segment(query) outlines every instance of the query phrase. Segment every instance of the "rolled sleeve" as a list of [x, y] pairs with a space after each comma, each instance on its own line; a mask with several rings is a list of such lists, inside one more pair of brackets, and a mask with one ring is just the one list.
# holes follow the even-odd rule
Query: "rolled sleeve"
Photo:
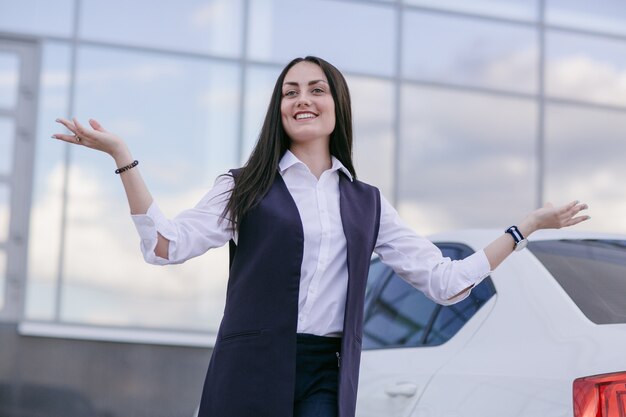
[[[194, 208], [183, 211], [173, 219], [168, 219], [154, 201], [145, 214], [139, 214], [131, 216], [140, 238], [140, 247], [144, 258], [147, 263], [158, 265], [177, 264], [199, 255], [212, 248], [223, 246], [229, 240], [233, 238], [233, 229], [230, 221], [222, 217], [223, 212], [230, 195], [234, 183], [231, 176], [226, 175], [218, 177], [213, 188], [208, 192]], [[169, 241], [167, 259], [157, 256], [155, 250], [158, 240], [158, 233]]]
[[148, 263], [158, 265], [165, 265], [170, 263], [168, 259], [160, 257], [155, 254], [155, 250], [158, 239], [157, 232], [170, 241], [170, 246], [176, 235], [169, 226], [167, 219], [154, 201], [150, 206], [145, 214], [140, 214], [130, 215], [133, 221], [140, 238], [140, 246], [144, 259]]
[[[444, 305], [450, 305], [459, 302], [468, 297], [471, 292], [471, 289], [477, 285], [486, 277], [491, 273], [488, 260], [483, 250], [481, 250], [461, 260], [449, 261], [450, 263], [458, 268], [459, 280], [460, 287], [463, 287], [457, 295], [446, 299], [437, 300], [438, 303]], [[469, 289], [466, 291], [462, 291], [465, 289]]]
[[490, 272], [490, 265], [483, 250], [479, 251], [462, 260], [452, 260], [448, 257], [444, 257], [439, 248], [427, 239], [419, 235], [403, 223], [396, 211], [385, 199], [381, 197], [381, 219], [379, 233], [375, 251], [380, 257], [382, 262], [391, 267], [397, 274], [411, 285], [424, 293], [427, 297], [440, 304], [447, 305], [461, 301], [469, 295], [470, 291], [463, 291], [471, 288], [481, 282]]

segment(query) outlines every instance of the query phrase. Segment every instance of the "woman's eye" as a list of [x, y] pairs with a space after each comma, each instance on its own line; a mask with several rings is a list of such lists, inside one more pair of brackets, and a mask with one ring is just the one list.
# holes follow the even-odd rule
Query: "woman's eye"
[[325, 92], [324, 91], [324, 90], [320, 88], [316, 88], [312, 90], [313, 93], [317, 93], [317, 94]]
[[289, 97], [294, 96], [296, 95], [296, 91], [294, 90], [289, 90], [284, 93], [284, 96]]

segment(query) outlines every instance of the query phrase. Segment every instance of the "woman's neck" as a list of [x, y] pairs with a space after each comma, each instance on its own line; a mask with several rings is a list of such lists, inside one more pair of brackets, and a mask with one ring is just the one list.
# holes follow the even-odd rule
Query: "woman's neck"
[[298, 144], [292, 144], [290, 151], [301, 161], [306, 165], [314, 176], [319, 179], [322, 173], [332, 167], [330, 152], [327, 145], [325, 146], [305, 146]]

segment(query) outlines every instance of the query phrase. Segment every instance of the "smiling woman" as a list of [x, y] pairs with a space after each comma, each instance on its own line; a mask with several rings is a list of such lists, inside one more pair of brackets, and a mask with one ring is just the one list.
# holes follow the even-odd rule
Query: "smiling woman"
[[450, 304], [463, 300], [511, 251], [524, 247], [524, 237], [538, 229], [571, 226], [588, 218], [577, 214], [587, 206], [576, 201], [558, 208], [550, 206], [535, 210], [484, 249], [456, 262], [444, 256], [436, 246], [407, 227], [377, 188], [357, 180], [352, 160], [352, 126], [351, 99], [345, 78], [334, 66], [322, 59], [310, 56], [293, 60], [279, 73], [259, 137], [247, 164], [218, 177], [214, 187], [194, 208], [183, 211], [175, 219], [167, 220], [154, 201], [139, 172], [138, 165], [125, 142], [91, 118], [89, 129], [76, 120], [58, 119], [73, 134], [54, 134], [55, 138], [71, 144], [105, 152], [115, 159], [141, 241], [145, 261], [160, 265], [181, 263], [229, 242], [230, 268], [226, 304], [203, 390], [199, 416], [237, 417], [247, 415], [282, 417], [354, 417], [363, 331], [363, 311], [367, 275], [373, 251], [402, 278], [437, 303]]
[[[330, 155], [335, 156], [354, 178], [356, 174], [352, 160], [352, 119], [350, 95], [345, 78], [334, 66], [317, 57], [295, 58], [283, 70], [276, 82], [268, 110], [257, 142], [246, 165], [234, 186], [230, 200], [225, 211], [232, 214], [232, 221], [236, 224], [243, 214], [263, 196], [274, 180], [275, 172], [267, 169], [268, 165], [275, 167], [288, 148], [298, 156], [318, 178], [323, 170], [330, 166]], [[296, 120], [297, 112], [304, 113], [310, 112], [318, 116], [311, 120]], [[325, 157], [319, 158], [319, 152]]]
[[303, 142], [319, 140], [319, 145], [328, 148], [328, 139], [335, 127], [334, 104], [329, 84], [320, 66], [310, 62], [305, 61], [293, 67], [287, 75], [283, 87], [283, 99], [281, 105], [282, 124], [287, 134], [292, 140], [292, 152]]

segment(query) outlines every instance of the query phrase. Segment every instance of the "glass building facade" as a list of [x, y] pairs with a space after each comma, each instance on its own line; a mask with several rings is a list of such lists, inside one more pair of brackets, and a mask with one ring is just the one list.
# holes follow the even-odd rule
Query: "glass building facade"
[[346, 75], [353, 99], [356, 171], [361, 179], [378, 187], [419, 234], [459, 228], [505, 228], [545, 201], [563, 203], [576, 197], [590, 204], [594, 218], [579, 228], [626, 233], [626, 30], [626, 6], [619, 0], [307, 0], [53, 0], [0, 0], [0, 318], [34, 324], [87, 328], [92, 332], [123, 329], [195, 336], [215, 333], [223, 307], [227, 276], [227, 248], [219, 248], [179, 266], [157, 267], [143, 263], [124, 193], [111, 158], [103, 154], [50, 139], [59, 130], [56, 117], [94, 118], [127, 141], [159, 206], [171, 217], [199, 201], [218, 175], [243, 163], [255, 143], [277, 74], [295, 56], [318, 55], [332, 62]]

